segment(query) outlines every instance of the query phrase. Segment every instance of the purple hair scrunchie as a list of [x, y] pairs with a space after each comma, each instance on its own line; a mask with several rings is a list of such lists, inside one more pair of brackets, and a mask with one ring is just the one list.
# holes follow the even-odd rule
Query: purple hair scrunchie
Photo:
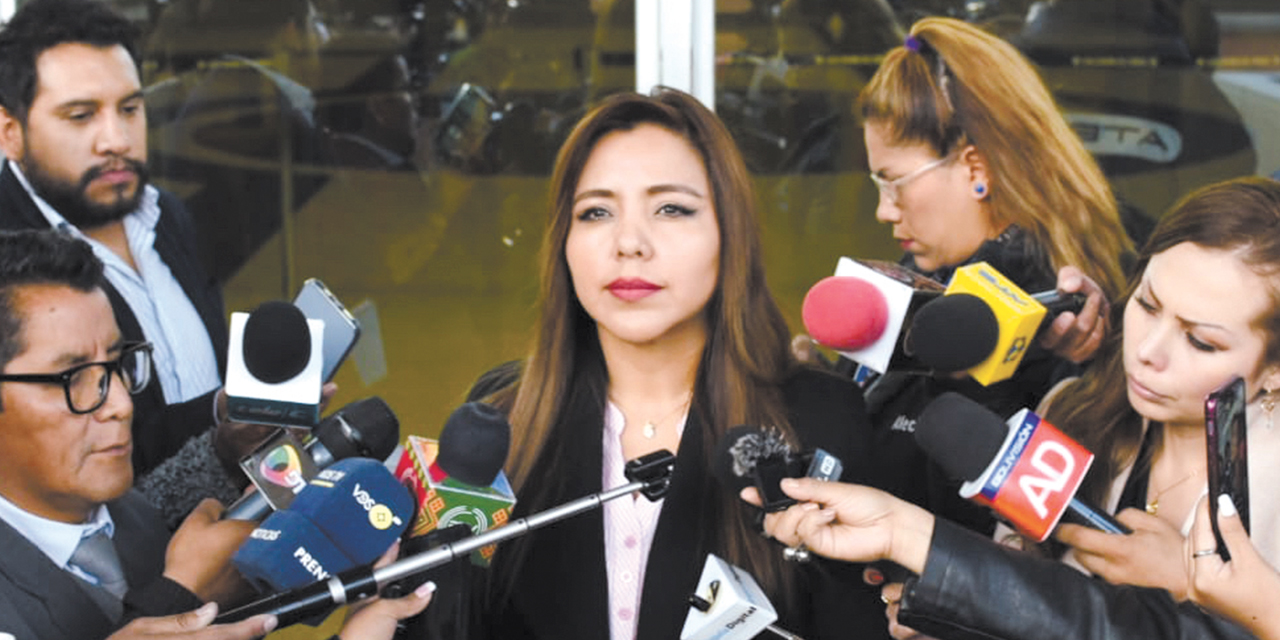
[[922, 41], [914, 35], [910, 35], [905, 38], [904, 47], [908, 50], [917, 53], [919, 53], [922, 47]]

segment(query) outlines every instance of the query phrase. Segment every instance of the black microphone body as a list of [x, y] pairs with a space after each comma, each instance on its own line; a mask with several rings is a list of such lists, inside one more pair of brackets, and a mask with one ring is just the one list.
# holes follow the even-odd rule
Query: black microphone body
[[269, 613], [277, 616], [279, 628], [314, 619], [332, 607], [356, 602], [378, 594], [382, 587], [463, 557], [480, 548], [522, 535], [530, 531], [599, 507], [606, 502], [638, 491], [651, 500], [657, 500], [665, 494], [674, 462], [674, 455], [663, 449], [627, 463], [627, 477], [633, 481], [616, 488], [587, 496], [544, 511], [514, 520], [503, 526], [399, 560], [379, 569], [364, 567], [352, 569], [324, 581], [274, 595], [226, 612], [217, 617], [215, 624], [237, 622], [259, 614]]

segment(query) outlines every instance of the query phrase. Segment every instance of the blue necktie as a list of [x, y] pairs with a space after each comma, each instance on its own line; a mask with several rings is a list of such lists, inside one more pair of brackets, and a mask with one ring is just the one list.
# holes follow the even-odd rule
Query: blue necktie
[[97, 580], [97, 585], [119, 599], [123, 598], [128, 589], [121, 564], [111, 539], [105, 529], [100, 529], [92, 535], [82, 538], [69, 562]]

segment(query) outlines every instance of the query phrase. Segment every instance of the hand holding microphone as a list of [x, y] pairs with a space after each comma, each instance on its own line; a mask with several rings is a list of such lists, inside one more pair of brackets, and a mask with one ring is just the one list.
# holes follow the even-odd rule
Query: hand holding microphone
[[[1032, 294], [1026, 292], [984, 261], [957, 268], [943, 297], [926, 304], [914, 319], [911, 331], [917, 358], [939, 371], [966, 371], [972, 378], [985, 386], [1005, 380], [1013, 376], [1038, 335], [1059, 313], [1079, 311], [1084, 302], [1083, 296], [1051, 290]], [[963, 343], [973, 340], [972, 335], [992, 336], [994, 343], [989, 349], [985, 341], [980, 352]], [[956, 332], [962, 327], [966, 333]]]
[[[514, 493], [502, 470], [510, 445], [510, 425], [505, 416], [492, 405], [471, 401], [459, 407], [448, 417], [437, 441], [409, 435], [395, 474], [414, 493], [417, 512], [403, 542], [404, 553], [411, 554], [459, 541], [507, 522], [515, 500]], [[412, 636], [467, 637], [472, 605], [469, 595], [477, 578], [471, 568], [461, 563], [453, 563], [407, 578], [393, 587], [399, 590], [410, 590], [427, 580], [433, 580], [443, 588], [432, 608], [431, 616], [409, 620], [407, 632]], [[496, 549], [486, 546], [474, 552], [471, 564], [485, 565]]]
[[1059, 270], [1056, 290], [1069, 294], [1080, 294], [1086, 299], [1081, 309], [1064, 311], [1052, 320], [1051, 324], [1041, 331], [1039, 339], [1041, 347], [1077, 364], [1090, 360], [1099, 348], [1109, 329], [1110, 304], [1100, 286], [1077, 267], [1069, 265]]
[[215, 499], [207, 498], [200, 502], [181, 524], [170, 540], [165, 553], [164, 576], [181, 585], [204, 601], [213, 601], [223, 604], [236, 602], [251, 591], [231, 563], [233, 555], [255, 528], [252, 523], [219, 519], [222, 507]]
[[1125, 509], [1115, 516], [1118, 522], [1130, 529], [1129, 535], [1114, 535], [1089, 527], [1065, 523], [1060, 525], [1053, 534], [1056, 539], [1070, 546], [1075, 560], [1088, 571], [1114, 584], [1125, 584], [1164, 589], [1179, 601], [1187, 599], [1190, 586], [1185, 566], [1178, 559], [1184, 555], [1186, 539], [1175, 526], [1140, 509]]
[[[824, 557], [853, 562], [890, 560], [915, 573], [923, 571], [933, 527], [933, 516], [927, 511], [880, 490], [865, 486], [803, 478], [790, 478], [780, 481], [781, 490], [799, 503], [784, 511], [767, 514], [764, 520], [765, 532], [783, 544], [793, 546], [804, 544], [811, 552]], [[750, 504], [761, 505], [759, 495], [755, 487], [746, 487], [739, 495]]]

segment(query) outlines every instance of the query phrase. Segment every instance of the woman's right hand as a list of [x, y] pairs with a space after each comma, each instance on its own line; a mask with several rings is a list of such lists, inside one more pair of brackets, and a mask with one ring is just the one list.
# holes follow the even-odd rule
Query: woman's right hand
[[[781, 481], [782, 491], [800, 502], [784, 511], [767, 515], [764, 522], [765, 532], [788, 546], [803, 544], [814, 553], [834, 559], [863, 562], [889, 559], [916, 573], [922, 572], [931, 539], [934, 521], [932, 514], [882, 491], [864, 486], [804, 478], [788, 478]], [[759, 505], [758, 495], [752, 486], [742, 492], [743, 500]]]
[[[427, 581], [420, 585], [411, 593], [397, 599], [385, 599], [378, 597], [358, 603], [351, 608], [347, 618], [339, 634], [340, 640], [391, 640], [395, 634], [398, 622], [422, 612], [430, 602], [436, 587], [435, 582]], [[400, 545], [398, 540], [390, 546], [373, 566], [377, 569], [385, 567], [395, 561], [399, 555]]]
[[392, 640], [399, 621], [421, 613], [429, 604], [437, 585], [428, 580], [411, 593], [396, 599], [375, 598], [354, 607], [339, 633], [341, 640]]
[[1059, 270], [1056, 289], [1066, 293], [1082, 293], [1087, 296], [1085, 304], [1079, 313], [1065, 312], [1057, 316], [1046, 330], [1039, 335], [1039, 342], [1041, 346], [1061, 357], [1078, 364], [1090, 360], [1101, 344], [1109, 329], [1110, 305], [1101, 287], [1078, 268], [1068, 265]]
[[1262, 640], [1280, 640], [1280, 617], [1273, 612], [1280, 599], [1280, 574], [1261, 557], [1245, 530], [1230, 498], [1226, 494], [1219, 496], [1218, 521], [1223, 540], [1230, 552], [1231, 560], [1225, 563], [1219, 553], [1211, 553], [1217, 546], [1211, 529], [1208, 500], [1201, 500], [1191, 534], [1187, 538], [1185, 558], [1191, 600], [1246, 627]]

